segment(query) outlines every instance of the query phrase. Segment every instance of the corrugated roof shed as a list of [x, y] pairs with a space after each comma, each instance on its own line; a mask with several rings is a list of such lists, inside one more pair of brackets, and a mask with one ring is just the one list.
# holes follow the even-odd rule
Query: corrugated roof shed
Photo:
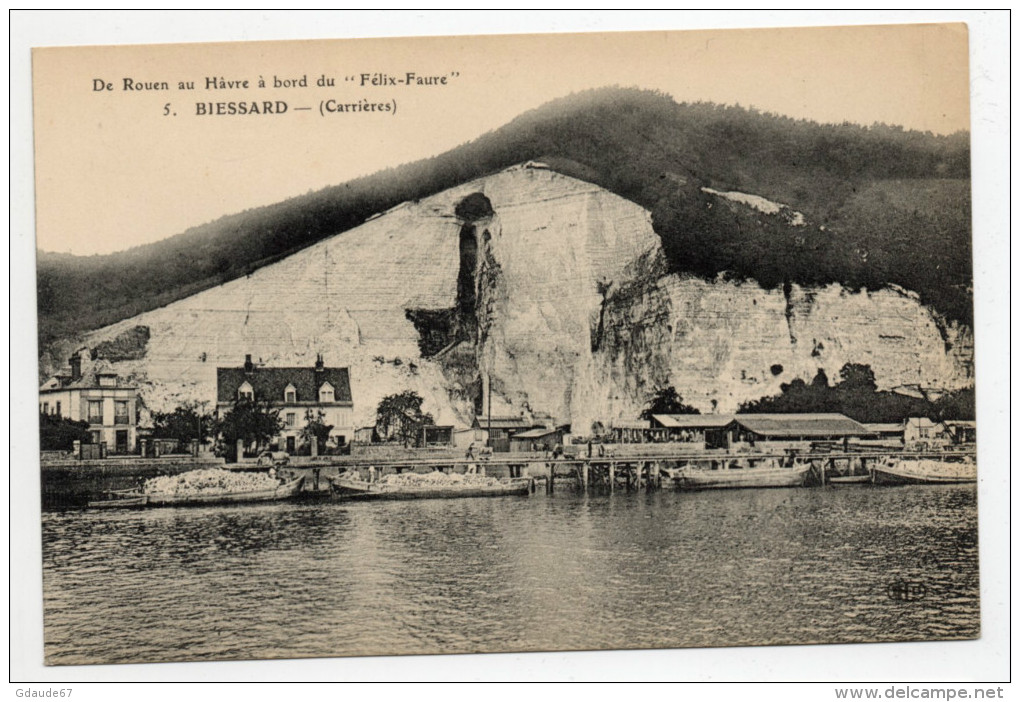
[[333, 387], [335, 400], [339, 403], [352, 403], [349, 376], [349, 370], [345, 368], [324, 368], [318, 372], [312, 367], [255, 367], [250, 373], [241, 368], [217, 368], [217, 402], [233, 402], [237, 397], [238, 389], [247, 381], [253, 388], [256, 400], [268, 399], [274, 402], [283, 402], [287, 385], [293, 385], [296, 391], [296, 402], [318, 403], [318, 392], [322, 385], [327, 382]]
[[864, 426], [872, 433], [903, 433], [904, 429], [904, 425], [901, 423], [865, 423]]
[[736, 416], [732, 414], [707, 414], [703, 415], [691, 414], [655, 414], [652, 418], [664, 428], [697, 429], [720, 428], [729, 424]]
[[539, 428], [531, 429], [514, 434], [512, 439], [532, 439], [541, 438], [555, 433], [560, 430], [553, 428], [547, 428], [541, 427]]
[[475, 421], [481, 428], [486, 429], [490, 428], [497, 429], [531, 429], [534, 425], [532, 422], [522, 417], [491, 417], [491, 425], [488, 417], [476, 417]]
[[836, 413], [821, 413], [819, 414], [753, 414], [737, 415], [733, 421], [753, 433], [766, 436], [813, 437], [854, 436], [865, 435], [869, 433], [864, 425], [844, 415]]
[[646, 429], [650, 428], [650, 420], [636, 420], [616, 419], [611, 422], [611, 428], [616, 429]]

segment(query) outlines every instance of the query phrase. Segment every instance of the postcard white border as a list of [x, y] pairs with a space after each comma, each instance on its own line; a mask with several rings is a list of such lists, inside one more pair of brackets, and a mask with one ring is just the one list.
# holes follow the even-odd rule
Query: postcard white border
[[[1008, 142], [1009, 15], [987, 12], [879, 11], [855, 12], [554, 12], [438, 13], [420, 12], [299, 13], [257, 12], [181, 13], [12, 12], [11, 21], [10, 159], [10, 441], [11, 451], [10, 514], [11, 680], [49, 681], [428, 680], [614, 679], [667, 680], [1003, 680], [1009, 677], [1009, 490], [1009, 398], [1008, 337], [1009, 166], [1005, 152]], [[802, 26], [967, 21], [971, 44], [973, 182], [975, 222], [976, 351], [982, 479], [979, 487], [982, 639], [972, 642], [546, 654], [335, 659], [115, 666], [43, 667], [38, 478], [32, 438], [36, 432], [34, 243], [30, 47], [39, 46], [432, 35]], [[138, 697], [124, 688], [104, 688], [104, 698]], [[744, 690], [746, 694], [771, 696], [770, 690]], [[173, 690], [156, 691], [156, 696], [176, 694]]]

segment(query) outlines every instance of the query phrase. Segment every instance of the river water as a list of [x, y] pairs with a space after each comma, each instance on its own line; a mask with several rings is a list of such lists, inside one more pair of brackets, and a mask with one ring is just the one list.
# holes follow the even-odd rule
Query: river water
[[558, 485], [554, 495], [378, 503], [325, 502], [122, 511], [53, 511], [43, 514], [44, 638], [47, 664], [68, 664], [500, 651], [637, 648], [973, 638], [979, 634], [976, 488], [971, 486], [852, 487], [585, 495]]

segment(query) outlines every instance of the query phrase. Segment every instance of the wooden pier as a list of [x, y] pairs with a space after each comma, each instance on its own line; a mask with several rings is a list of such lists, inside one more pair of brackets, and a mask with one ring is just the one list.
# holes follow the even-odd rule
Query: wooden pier
[[938, 452], [854, 451], [823, 453], [732, 453], [717, 451], [697, 454], [569, 457], [550, 458], [539, 454], [498, 454], [477, 458], [446, 458], [434, 457], [418, 459], [374, 460], [352, 456], [338, 462], [295, 463], [284, 469], [321, 479], [306, 479], [307, 489], [328, 489], [327, 475], [334, 475], [341, 470], [354, 471], [377, 478], [390, 473], [440, 471], [451, 473], [475, 473], [497, 477], [530, 477], [545, 483], [546, 492], [555, 491], [557, 484], [570, 485], [582, 491], [652, 490], [677, 487], [682, 469], [691, 468], [704, 470], [777, 466], [796, 461], [811, 464], [812, 484], [864, 482], [869, 473], [870, 465], [884, 462], [891, 458], [950, 460], [974, 459], [974, 451]]

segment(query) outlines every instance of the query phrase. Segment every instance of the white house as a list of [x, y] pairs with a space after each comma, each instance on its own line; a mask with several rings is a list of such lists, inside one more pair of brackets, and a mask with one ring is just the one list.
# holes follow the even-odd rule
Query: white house
[[88, 349], [82, 348], [69, 359], [70, 369], [57, 374], [46, 381], [39, 389], [39, 405], [41, 413], [88, 423], [93, 444], [106, 444], [108, 454], [125, 454], [134, 452], [137, 440], [137, 420], [138, 388], [122, 380], [104, 360], [93, 362]]
[[229, 411], [238, 399], [268, 401], [272, 409], [278, 409], [284, 426], [275, 442], [279, 450], [295, 453], [302, 442], [301, 434], [307, 422], [306, 417], [310, 411], [313, 418], [322, 410], [324, 423], [333, 427], [329, 439], [338, 446], [349, 444], [355, 437], [352, 400], [348, 368], [326, 368], [320, 354], [314, 367], [260, 367], [252, 363], [251, 356], [246, 354], [244, 366], [235, 368], [217, 368], [217, 409], [221, 414]]

